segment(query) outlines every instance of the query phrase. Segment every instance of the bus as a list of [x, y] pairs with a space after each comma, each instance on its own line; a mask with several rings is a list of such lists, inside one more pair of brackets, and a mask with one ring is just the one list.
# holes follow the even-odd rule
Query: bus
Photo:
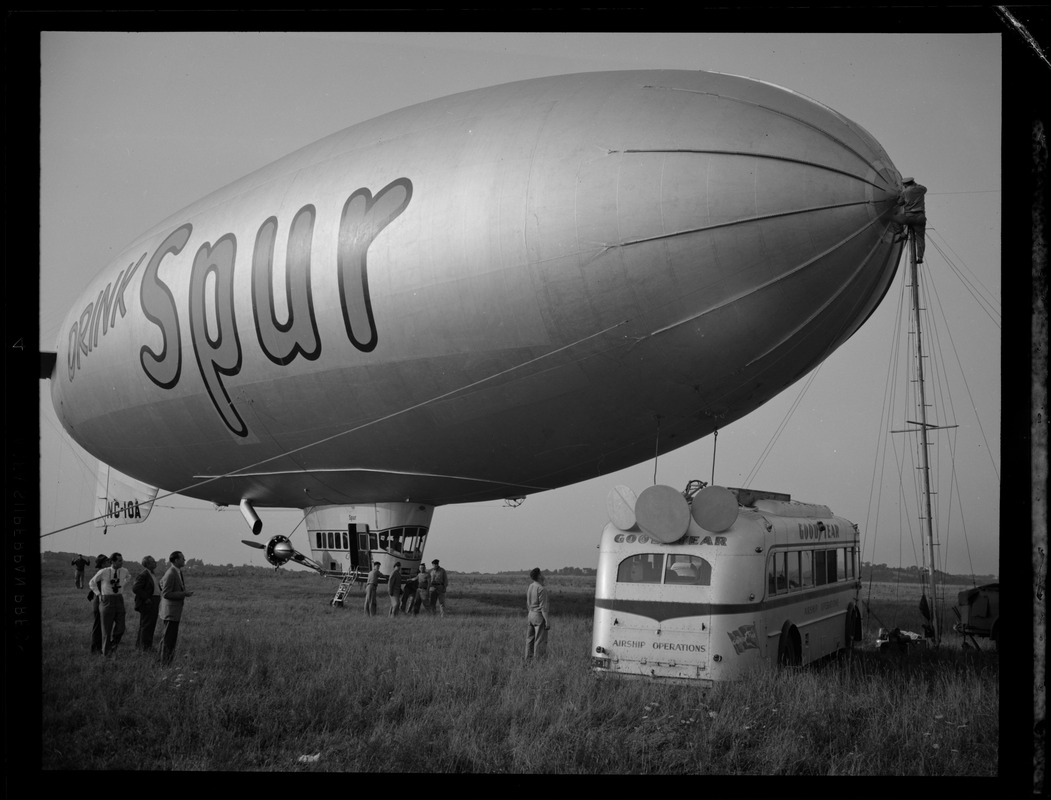
[[[793, 501], [788, 494], [719, 487], [693, 480], [681, 495], [688, 509], [687, 523], [678, 523], [670, 536], [642, 523], [619, 519], [607, 523], [601, 537], [594, 613], [592, 667], [600, 675], [650, 678], [678, 682], [733, 680], [757, 666], [801, 666], [850, 647], [861, 638], [859, 533], [856, 524], [833, 514], [827, 506]], [[723, 493], [722, 523], [708, 522], [697, 499], [713, 489]], [[678, 518], [678, 508], [665, 516]]]

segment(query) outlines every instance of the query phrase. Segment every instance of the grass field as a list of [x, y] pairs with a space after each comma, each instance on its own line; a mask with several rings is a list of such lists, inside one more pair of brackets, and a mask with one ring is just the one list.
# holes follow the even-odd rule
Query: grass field
[[[187, 603], [174, 667], [165, 669], [133, 649], [138, 616], [130, 611], [126, 640], [111, 660], [89, 654], [90, 608], [65, 563], [45, 559], [43, 571], [43, 768], [50, 770], [76, 769], [643, 774], [858, 775], [996, 775], [998, 753], [999, 662], [993, 653], [964, 653], [953, 637], [940, 649], [893, 656], [860, 647], [848, 658], [789, 672], [765, 672], [705, 692], [696, 687], [599, 680], [589, 670], [594, 577], [549, 577], [553, 616], [549, 659], [533, 665], [523, 663], [526, 577], [452, 574], [447, 617], [366, 618], [360, 610], [362, 589], [355, 590], [344, 609], [329, 606], [336, 583], [301, 571], [190, 569], [186, 579], [196, 593]], [[917, 619], [914, 597], [903, 597], [899, 611], [873, 594], [885, 622]], [[99, 735], [100, 719], [117, 735]]]

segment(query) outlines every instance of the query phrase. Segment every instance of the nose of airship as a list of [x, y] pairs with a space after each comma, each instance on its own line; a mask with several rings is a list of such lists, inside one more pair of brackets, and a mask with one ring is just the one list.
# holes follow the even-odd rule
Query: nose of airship
[[[722, 74], [652, 73], [595, 113], [592, 146], [572, 167], [532, 176], [536, 197], [572, 197], [572, 204], [538, 204], [536, 216], [538, 263], [566, 287], [565, 254], [587, 254], [572, 273], [579, 293], [609, 326], [623, 319], [638, 363], [658, 364], [668, 383], [652, 391], [662, 399], [670, 396], [669, 382], [690, 387], [695, 401], [715, 414], [744, 414], [814, 367], [865, 322], [886, 291], [895, 272], [902, 245], [893, 242], [892, 219], [901, 177], [879, 143], [864, 129], [818, 102], [772, 85]], [[566, 313], [560, 321], [567, 330], [575, 323]]]
[[579, 241], [615, 243], [628, 279], [647, 276], [636, 292], [651, 299], [650, 333], [670, 331], [687, 324], [692, 335], [729, 339], [715, 351], [745, 367], [791, 347], [806, 346], [814, 352], [803, 359], [808, 368], [851, 334], [875, 308], [893, 277], [901, 247], [893, 242], [891, 218], [900, 187], [900, 175], [876, 140], [859, 126], [818, 102], [772, 85], [726, 75], [678, 73], [640, 88], [652, 113], [621, 127], [610, 124], [605, 165], [595, 158], [577, 173], [577, 199], [573, 223]]

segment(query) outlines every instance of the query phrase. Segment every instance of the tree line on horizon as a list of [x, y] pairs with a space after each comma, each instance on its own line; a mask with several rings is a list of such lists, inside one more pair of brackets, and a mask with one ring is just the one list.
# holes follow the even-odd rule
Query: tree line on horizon
[[[901, 567], [891, 567], [884, 563], [874, 564], [870, 562], [862, 562], [862, 581], [921, 583], [925, 572], [917, 566]], [[940, 581], [947, 583], [980, 585], [998, 582], [998, 576], [989, 574], [955, 575], [936, 570], [936, 575]], [[229, 570], [240, 569], [259, 569], [272, 572], [273, 567], [258, 565], [209, 564], [199, 558], [189, 558], [186, 563], [187, 568], [212, 568]], [[543, 570], [546, 575], [595, 577], [597, 573], [596, 568], [565, 566], [557, 569]], [[529, 568], [518, 570], [503, 570], [492, 573], [483, 573], [460, 571], [460, 574], [493, 574], [501, 576], [528, 576]], [[41, 554], [43, 558], [55, 558], [68, 564], [79, 554], [47, 551]], [[166, 561], [162, 558], [157, 558], [158, 568], [166, 567]], [[83, 554], [90, 560], [95, 557], [91, 554]], [[455, 574], [458, 570], [449, 570]]]

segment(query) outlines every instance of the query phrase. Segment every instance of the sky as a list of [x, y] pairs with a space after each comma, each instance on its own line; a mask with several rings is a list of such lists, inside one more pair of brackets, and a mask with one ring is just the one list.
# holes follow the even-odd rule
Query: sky
[[[943, 449], [955, 451], [955, 467], [939, 455], [938, 567], [957, 574], [999, 574], [1001, 377], [1001, 34], [496, 33], [154, 33], [44, 32], [41, 37], [40, 154], [40, 347], [54, 350], [64, 316], [87, 284], [135, 236], [202, 196], [319, 138], [386, 112], [444, 95], [525, 78], [597, 70], [682, 69], [731, 73], [778, 84], [829, 106], [872, 133], [899, 170], [927, 187], [928, 240], [925, 281], [935, 288], [930, 304], [932, 371], [949, 408], [936, 410]], [[682, 489], [690, 479], [790, 493], [794, 499], [823, 504], [862, 527], [863, 560], [905, 567], [921, 563], [910, 439], [887, 432], [916, 417], [890, 373], [899, 332], [904, 268], [876, 313], [814, 372], [762, 407], [719, 433], [621, 472], [529, 497], [517, 509], [493, 502], [437, 508], [426, 553], [454, 572], [595, 567], [609, 490], [622, 484], [639, 493], [656, 481]], [[250, 534], [238, 510], [175, 496], [161, 500], [145, 524], [101, 531], [88, 524], [49, 534], [92, 516], [96, 461], [60, 430], [46, 382], [40, 382], [41, 549], [92, 554], [120, 550], [128, 560], [178, 550], [209, 563], [264, 564], [259, 552], [239, 543]], [[309, 553], [300, 511], [261, 509], [263, 539], [280, 532]]]

